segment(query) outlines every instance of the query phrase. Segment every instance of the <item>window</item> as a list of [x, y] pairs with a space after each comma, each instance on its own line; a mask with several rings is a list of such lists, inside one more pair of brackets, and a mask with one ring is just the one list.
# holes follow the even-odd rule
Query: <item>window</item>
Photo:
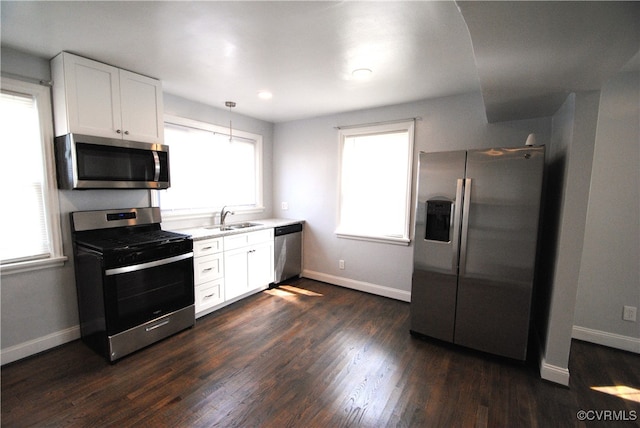
[[233, 206], [235, 211], [245, 211], [263, 209], [261, 163], [262, 153], [262, 136], [234, 130], [233, 140], [229, 141], [228, 129], [205, 123], [181, 118], [171, 117], [165, 121], [165, 143], [169, 145], [171, 188], [159, 192], [160, 205], [164, 217], [184, 215], [211, 214], [226, 205]]
[[340, 188], [338, 236], [387, 242], [408, 245], [409, 236], [414, 122], [410, 121], [340, 130], [341, 156], [341, 165]]
[[0, 94], [0, 178], [2, 185], [2, 198], [5, 203], [0, 215], [0, 234], [2, 238], [0, 249], [0, 261], [3, 273], [20, 271], [40, 268], [62, 263], [66, 259], [62, 254], [62, 250], [57, 193], [55, 182], [53, 151], [53, 137], [50, 92], [49, 87], [3, 78]]

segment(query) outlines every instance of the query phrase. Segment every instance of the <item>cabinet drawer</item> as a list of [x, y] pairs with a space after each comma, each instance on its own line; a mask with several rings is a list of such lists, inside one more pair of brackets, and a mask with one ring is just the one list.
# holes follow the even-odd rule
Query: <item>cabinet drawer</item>
[[194, 281], [196, 285], [222, 277], [224, 275], [223, 260], [223, 252], [218, 254], [214, 254], [207, 256], [194, 258]]
[[224, 250], [231, 250], [258, 243], [272, 241], [273, 239], [273, 228], [262, 230], [234, 235], [226, 236], [224, 238]]
[[195, 288], [195, 310], [196, 314], [223, 302], [224, 300], [224, 281], [222, 278], [217, 280], [211, 281], [200, 285]]
[[213, 254], [223, 251], [223, 238], [215, 238], [213, 239], [209, 239], [198, 241], [194, 241], [194, 256], [197, 257]]

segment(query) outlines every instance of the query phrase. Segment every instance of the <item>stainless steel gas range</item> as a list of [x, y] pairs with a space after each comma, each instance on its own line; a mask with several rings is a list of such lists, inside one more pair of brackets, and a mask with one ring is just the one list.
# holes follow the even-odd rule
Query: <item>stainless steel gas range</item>
[[77, 292], [82, 340], [97, 352], [112, 362], [122, 357], [194, 325], [195, 321], [193, 271], [193, 243], [190, 236], [162, 230], [159, 208], [130, 208], [116, 210], [71, 212]]

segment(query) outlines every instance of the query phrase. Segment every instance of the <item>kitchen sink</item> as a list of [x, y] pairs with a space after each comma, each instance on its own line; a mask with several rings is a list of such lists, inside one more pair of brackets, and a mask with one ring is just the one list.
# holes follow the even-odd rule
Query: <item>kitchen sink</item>
[[261, 223], [245, 222], [241, 223], [226, 225], [222, 227], [218, 226], [214, 226], [206, 227], [206, 229], [218, 229], [221, 231], [227, 231], [236, 230], [257, 226], [261, 226]]
[[233, 224], [226, 226], [225, 226], [224, 230], [227, 230], [227, 228], [231, 230], [242, 229], [250, 227], [259, 226], [262, 224], [258, 223], [244, 222], [246, 223]]

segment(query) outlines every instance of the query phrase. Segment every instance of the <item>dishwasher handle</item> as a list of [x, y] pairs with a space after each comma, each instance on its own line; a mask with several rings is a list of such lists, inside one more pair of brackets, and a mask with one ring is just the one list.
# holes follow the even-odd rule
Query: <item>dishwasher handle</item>
[[275, 227], [274, 231], [274, 235], [277, 236], [287, 235], [288, 234], [301, 232], [303, 228], [301, 223], [295, 223], [297, 224], [293, 224], [284, 226]]

